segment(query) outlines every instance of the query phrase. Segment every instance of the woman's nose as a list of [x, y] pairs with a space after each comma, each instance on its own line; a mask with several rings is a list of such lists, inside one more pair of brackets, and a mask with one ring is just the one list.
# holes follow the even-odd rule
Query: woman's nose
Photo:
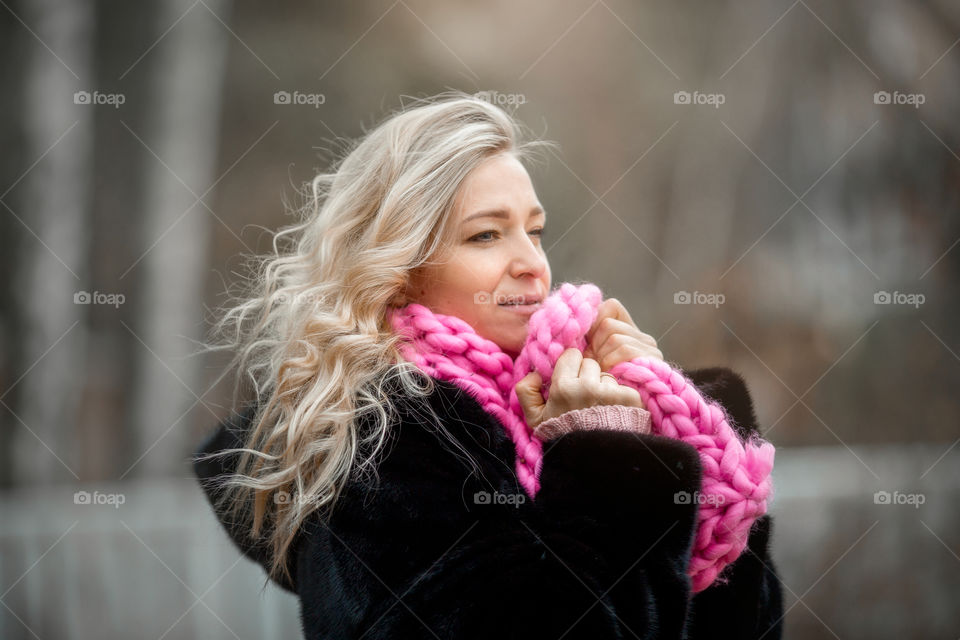
[[522, 246], [517, 249], [517, 253], [512, 262], [511, 269], [513, 277], [518, 277], [529, 273], [535, 277], [540, 277], [546, 268], [547, 264], [546, 258], [533, 239], [528, 236], [526, 240], [522, 241]]

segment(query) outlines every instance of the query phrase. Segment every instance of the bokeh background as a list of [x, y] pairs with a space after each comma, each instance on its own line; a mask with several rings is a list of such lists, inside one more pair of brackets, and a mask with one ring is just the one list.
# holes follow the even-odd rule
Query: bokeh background
[[544, 241], [556, 283], [584, 278], [625, 303], [640, 328], [657, 338], [666, 358], [686, 368], [725, 364], [747, 379], [765, 436], [776, 445], [773, 555], [784, 582], [786, 638], [957, 638], [960, 634], [959, 404], [960, 313], [960, 5], [946, 0], [679, 2], [441, 2], [433, 0], [338, 2], [4, 0], [0, 3], [1, 153], [0, 158], [0, 324], [0, 638], [287, 638], [299, 635], [297, 601], [272, 586], [261, 592], [262, 572], [234, 551], [193, 481], [187, 456], [230, 410], [232, 379], [224, 376], [225, 357], [196, 355], [227, 289], [244, 273], [242, 255], [270, 250], [270, 230], [291, 223], [298, 188], [391, 110], [451, 88], [476, 93], [511, 109], [536, 134], [561, 145], [529, 171], [550, 219]]

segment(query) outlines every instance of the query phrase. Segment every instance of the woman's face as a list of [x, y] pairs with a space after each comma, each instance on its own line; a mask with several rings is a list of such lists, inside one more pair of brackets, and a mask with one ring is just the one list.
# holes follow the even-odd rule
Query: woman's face
[[539, 202], [528, 174], [518, 159], [510, 153], [502, 153], [489, 158], [468, 174], [458, 194], [453, 211], [453, 239], [431, 262], [412, 273], [407, 295], [409, 301], [425, 305], [436, 313], [456, 316], [467, 322], [482, 336], [493, 341], [514, 358], [518, 354], [526, 338], [529, 318], [550, 291], [551, 272], [540, 240], [546, 216]]

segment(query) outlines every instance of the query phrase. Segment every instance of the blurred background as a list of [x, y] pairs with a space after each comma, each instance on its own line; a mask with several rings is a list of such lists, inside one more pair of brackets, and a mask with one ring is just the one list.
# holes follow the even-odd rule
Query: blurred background
[[776, 445], [773, 555], [784, 582], [786, 638], [955, 638], [960, 636], [960, 514], [960, 404], [960, 307], [960, 5], [944, 0], [682, 2], [441, 2], [434, 0], [335, 2], [2, 0], [0, 7], [3, 153], [0, 157], [0, 324], [0, 638], [287, 638], [299, 635], [298, 602], [272, 585], [262, 592], [262, 571], [234, 551], [192, 478], [188, 455], [230, 410], [232, 379], [223, 375], [226, 358], [194, 355], [243, 266], [242, 255], [270, 250], [269, 230], [291, 223], [298, 188], [391, 110], [451, 88], [476, 93], [513, 111], [537, 135], [561, 144], [530, 172], [550, 219], [544, 240], [555, 281], [590, 280], [623, 302], [640, 328], [656, 337], [666, 358], [686, 368], [724, 364], [744, 375], [766, 437]]

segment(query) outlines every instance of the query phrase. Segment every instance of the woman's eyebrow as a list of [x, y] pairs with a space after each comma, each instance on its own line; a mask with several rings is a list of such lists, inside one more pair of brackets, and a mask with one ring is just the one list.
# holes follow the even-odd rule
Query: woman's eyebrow
[[[492, 217], [504, 219], [509, 219], [509, 212], [505, 209], [499, 208], [472, 214], [462, 221], [465, 223], [476, 218], [485, 217]], [[539, 206], [534, 206], [529, 213], [529, 217], [533, 217], [537, 215], [542, 215], [546, 218], [546, 212]]]

